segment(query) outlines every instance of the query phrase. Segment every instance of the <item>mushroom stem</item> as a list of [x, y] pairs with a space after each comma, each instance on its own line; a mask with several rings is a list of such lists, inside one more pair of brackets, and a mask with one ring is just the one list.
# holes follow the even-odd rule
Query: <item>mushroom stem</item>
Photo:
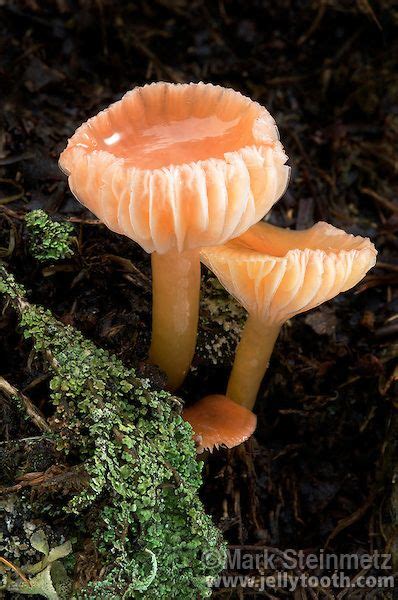
[[249, 315], [242, 333], [240, 341], [238, 345], [232, 370], [229, 381], [226, 395], [235, 402], [242, 406], [251, 410], [253, 409], [261, 382], [268, 367], [271, 354], [280, 331], [280, 325], [271, 325], [265, 324], [256, 317]]
[[195, 351], [198, 321], [200, 288], [200, 259], [198, 250], [179, 253], [171, 252], [164, 254], [152, 253], [152, 338], [149, 356], [150, 361], [166, 373], [169, 388], [173, 390], [179, 387], [183, 381], [189, 369]]

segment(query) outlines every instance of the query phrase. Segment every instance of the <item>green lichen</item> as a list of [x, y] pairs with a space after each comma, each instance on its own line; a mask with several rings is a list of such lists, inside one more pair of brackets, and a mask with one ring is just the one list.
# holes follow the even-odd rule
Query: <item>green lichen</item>
[[74, 226], [69, 223], [52, 221], [46, 212], [40, 209], [29, 212], [25, 217], [26, 226], [28, 237], [29, 250], [32, 256], [40, 262], [53, 262], [73, 256], [73, 251], [72, 247]]
[[25, 289], [21, 285], [16, 282], [14, 278], [4, 267], [0, 262], [0, 294], [4, 296], [6, 299], [13, 300], [22, 299], [25, 295]]
[[[81, 516], [96, 509], [98, 526], [93, 538], [106, 570], [101, 580], [92, 582], [75, 596], [93, 599], [148, 598], [158, 597], [162, 599], [181, 598], [185, 600], [209, 597], [211, 582], [223, 567], [226, 552], [220, 534], [204, 511], [198, 496], [201, 480], [202, 463], [196, 461], [191, 427], [179, 415], [181, 407], [179, 400], [165, 392], [152, 392], [148, 381], [137, 378], [134, 371], [125, 367], [116, 357], [97, 347], [70, 326], [64, 326], [43, 308], [22, 302], [14, 303], [20, 314], [20, 321], [25, 337], [33, 341], [34, 349], [48, 359], [51, 373], [51, 400], [56, 407], [55, 421], [58, 425], [58, 447], [66, 453], [78, 454], [90, 479], [86, 490], [72, 498], [65, 510]], [[6, 281], [0, 289], [11, 299], [17, 288], [0, 266], [0, 281]], [[203, 561], [203, 554], [220, 557], [218, 561]]]
[[[7, 591], [25, 595], [39, 595], [44, 597], [48, 600], [68, 600], [72, 595], [72, 583], [61, 560], [71, 554], [72, 550], [72, 543], [68, 541], [60, 545], [50, 549], [49, 543], [45, 533], [42, 529], [38, 529], [30, 536], [30, 545], [44, 556], [39, 562], [25, 567], [24, 570], [29, 579], [27, 583], [20, 578], [15, 581], [10, 581], [9, 585], [4, 586]], [[6, 578], [10, 579], [9, 574]]]

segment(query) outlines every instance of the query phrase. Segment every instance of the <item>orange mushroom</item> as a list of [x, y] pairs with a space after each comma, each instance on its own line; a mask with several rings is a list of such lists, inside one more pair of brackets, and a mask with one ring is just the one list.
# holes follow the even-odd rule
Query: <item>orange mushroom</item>
[[193, 429], [196, 435], [196, 440], [199, 452], [203, 449], [208, 449], [212, 450], [221, 446], [225, 446], [231, 448], [242, 443], [250, 437], [255, 430], [257, 421], [256, 417], [252, 411], [245, 408], [232, 401], [223, 395], [211, 395], [203, 398], [194, 405], [185, 409], [183, 415], [185, 420], [189, 422]]
[[[203, 249], [201, 253], [203, 262], [214, 272], [222, 284], [248, 310], [248, 318], [238, 346], [226, 394], [230, 400], [249, 410], [253, 409], [260, 384], [266, 371], [273, 348], [283, 323], [293, 316], [315, 307], [356, 285], [375, 263], [377, 251], [369, 239], [348, 234], [324, 222], [319, 222], [308, 230], [298, 231], [283, 229], [261, 222], [250, 228], [246, 233], [222, 246]], [[197, 427], [196, 432], [205, 427], [195, 416], [195, 406], [185, 412], [186, 418]], [[215, 422], [214, 411], [208, 415], [209, 420]], [[221, 439], [224, 433], [221, 423], [218, 435]], [[225, 438], [228, 442], [232, 434], [228, 431]], [[203, 410], [200, 416], [206, 419]], [[236, 427], [240, 429], [240, 424], [236, 421]], [[210, 438], [208, 447], [212, 447]]]
[[60, 158], [60, 167], [68, 175], [70, 188], [79, 201], [86, 206], [112, 230], [125, 235], [140, 244], [152, 257], [153, 295], [152, 336], [150, 360], [166, 372], [170, 388], [179, 387], [188, 370], [195, 350], [198, 315], [200, 279], [200, 247], [221, 244], [239, 235], [264, 216], [281, 195], [286, 187], [289, 171], [274, 121], [266, 109], [235, 91], [210, 84], [181, 84], [157, 83], [135, 89], [78, 128]]

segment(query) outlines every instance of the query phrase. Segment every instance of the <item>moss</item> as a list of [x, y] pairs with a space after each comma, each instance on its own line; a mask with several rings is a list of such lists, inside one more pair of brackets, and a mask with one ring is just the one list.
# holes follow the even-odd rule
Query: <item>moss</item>
[[40, 209], [29, 212], [25, 218], [28, 240], [29, 250], [32, 256], [40, 262], [53, 262], [73, 256], [73, 251], [72, 247], [74, 226], [69, 223], [52, 221], [46, 212]]
[[[47, 310], [17, 300], [14, 304], [20, 314], [20, 321], [25, 337], [33, 341], [34, 349], [48, 359], [51, 373], [51, 400], [56, 407], [57, 443], [62, 452], [78, 454], [90, 478], [88, 488], [73, 497], [65, 510], [81, 516], [96, 510], [98, 526], [92, 537], [105, 567], [105, 575], [101, 581], [93, 581], [77, 595], [86, 598], [154, 598], [203, 598], [210, 595], [209, 584], [224, 565], [225, 548], [218, 530], [204, 511], [198, 496], [201, 480], [202, 463], [196, 461], [191, 427], [180, 417], [181, 404], [178, 399], [165, 392], [152, 392], [148, 381], [137, 378], [134, 371], [125, 367], [116, 357], [97, 347], [72, 327], [62, 325]], [[0, 267], [0, 290], [12, 299], [21, 289], [4, 270]], [[209, 552], [220, 559], [210, 566], [201, 557]]]

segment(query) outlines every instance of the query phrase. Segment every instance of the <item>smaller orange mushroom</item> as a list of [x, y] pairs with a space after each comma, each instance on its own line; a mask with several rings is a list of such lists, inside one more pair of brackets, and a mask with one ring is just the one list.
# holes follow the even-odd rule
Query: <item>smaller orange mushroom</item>
[[[203, 249], [201, 254], [203, 262], [214, 272], [222, 284], [246, 309], [249, 315], [239, 343], [227, 389], [228, 402], [232, 401], [249, 411], [253, 409], [259, 388], [282, 325], [291, 317], [315, 307], [356, 285], [375, 263], [377, 251], [369, 239], [351, 235], [324, 222], [318, 223], [308, 230], [298, 231], [283, 229], [262, 222], [250, 228], [247, 232], [222, 246]], [[208, 423], [215, 420], [214, 414], [215, 408], [211, 410], [206, 402], [207, 415], [200, 403], [185, 411], [185, 416], [192, 425], [195, 431], [204, 430]], [[228, 445], [231, 435], [229, 423], [225, 430], [224, 444]], [[203, 444], [210, 448], [213, 437], [209, 437]], [[235, 428], [241, 432], [241, 423], [236, 419]], [[218, 434], [221, 440], [224, 432], [221, 424]], [[225, 406], [224, 420], [228, 420], [228, 411]], [[240, 437], [237, 431], [236, 440]]]
[[[191, 407], [186, 408], [183, 415], [185, 420], [190, 423], [197, 437], [198, 451], [205, 449], [213, 450], [214, 448], [218, 449], [221, 445], [231, 448], [240, 444], [247, 440], [252, 434], [256, 428], [257, 419], [253, 412], [239, 405], [223, 395], [211, 395], [205, 397]], [[239, 428], [235, 425], [239, 422]]]

